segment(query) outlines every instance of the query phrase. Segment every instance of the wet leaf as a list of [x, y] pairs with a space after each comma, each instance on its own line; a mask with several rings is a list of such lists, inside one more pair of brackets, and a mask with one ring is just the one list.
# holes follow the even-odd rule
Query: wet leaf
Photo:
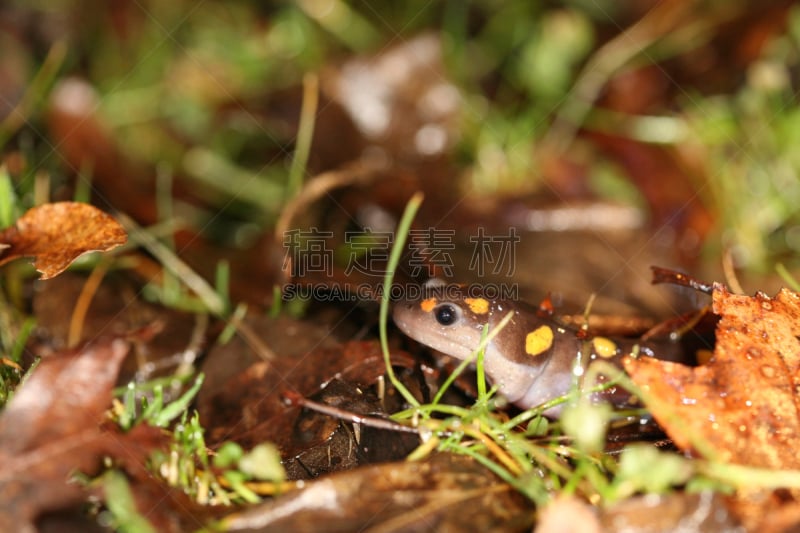
[[5, 246], [0, 257], [0, 265], [21, 257], [34, 257], [34, 267], [42, 274], [41, 279], [49, 279], [64, 271], [76, 258], [85, 253], [93, 251], [108, 251], [126, 242], [127, 236], [122, 226], [109, 215], [88, 204], [73, 202], [58, 202], [38, 206], [30, 209], [12, 226], [0, 232], [0, 242]]
[[57, 438], [80, 432], [101, 421], [102, 414], [110, 403], [111, 393], [121, 361], [129, 351], [129, 343], [122, 338], [106, 338], [76, 350], [61, 353], [45, 358], [23, 386], [19, 388], [0, 417], [0, 454], [21, 453], [52, 442]]
[[[783, 288], [773, 299], [760, 292], [753, 297], [730, 294], [722, 285], [716, 284], [713, 291], [713, 312], [721, 316], [716, 332], [717, 342], [713, 356], [707, 364], [693, 368], [648, 358], [625, 360], [625, 367], [632, 377], [652, 398], [649, 406], [654, 416], [679, 448], [722, 462], [781, 470], [800, 468], [800, 459], [796, 452], [800, 445], [800, 416], [798, 412], [800, 383], [800, 295]], [[754, 487], [739, 487], [731, 503], [733, 512], [750, 528], [762, 528], [768, 518], [778, 530], [800, 523], [799, 494], [795, 491], [761, 489]]]
[[744, 533], [744, 529], [734, 516], [725, 508], [724, 496], [708, 491], [699, 493], [675, 492], [663, 495], [650, 494], [627, 499], [599, 511], [600, 530], [606, 532], [628, 531], [633, 532], [672, 532], [679, 531], [689, 533]]
[[800, 381], [800, 343], [796, 337], [800, 332], [800, 295], [784, 289], [774, 299], [762, 294], [750, 297], [729, 294], [724, 287], [716, 285], [713, 294], [713, 311], [721, 316], [717, 331], [717, 344], [712, 358], [707, 365], [692, 367], [645, 358], [626, 361], [626, 368], [635, 381], [659, 400], [651, 407], [654, 415], [676, 444], [683, 450], [693, 450], [693, 435], [699, 435], [709, 444], [717, 460], [754, 466], [780, 468], [800, 468], [800, 459], [794, 451], [800, 447], [800, 421], [796, 391]]
[[144, 463], [144, 456], [161, 438], [155, 429], [142, 426], [125, 435], [101, 427], [104, 412], [110, 404], [112, 391], [121, 362], [129, 350], [129, 343], [120, 337], [106, 337], [79, 349], [57, 354], [44, 359], [25, 384], [20, 387], [0, 417], [0, 509], [0, 531], [23, 530], [42, 512], [58, 509], [79, 501], [85, 496], [79, 484], [68, 482], [69, 476], [77, 470], [92, 475], [101, 466], [103, 456], [110, 456], [138, 471]]
[[[229, 439], [234, 439], [245, 447], [266, 441], [276, 441], [288, 437], [298, 411], [293, 409], [294, 415], [285, 419], [288, 410], [283, 398], [284, 391], [291, 391], [305, 397], [310, 397], [319, 391], [322, 385], [337, 377], [344, 381], [365, 386], [373, 385], [386, 372], [378, 342], [350, 342], [337, 346], [311, 346], [307, 352], [294, 353], [273, 342], [273, 338], [266, 338], [270, 345], [281, 349], [275, 361], [268, 363], [263, 361], [255, 363], [224, 381], [214, 377], [214, 367], [207, 364], [202, 367], [213, 387], [203, 386], [198, 399], [198, 410], [204, 414], [209, 433], [206, 439], [213, 445]], [[240, 365], [247, 350], [234, 351], [237, 345], [233, 342], [211, 353], [209, 357], [215, 359], [221, 364], [225, 362], [224, 355], [230, 355], [228, 361], [230, 366]], [[413, 362], [408, 356], [398, 352], [392, 356], [394, 362], [407, 368], [413, 367]], [[312, 329], [304, 328], [297, 331], [315, 335]]]
[[370, 466], [331, 475], [319, 480], [306, 483], [303, 489], [233, 515], [224, 520], [225, 531], [306, 531], [323, 529], [327, 531], [417, 531], [421, 530], [456, 531], [530, 531], [534, 515], [528, 501], [470, 458], [445, 454], [437, 454], [423, 462], [401, 462]]

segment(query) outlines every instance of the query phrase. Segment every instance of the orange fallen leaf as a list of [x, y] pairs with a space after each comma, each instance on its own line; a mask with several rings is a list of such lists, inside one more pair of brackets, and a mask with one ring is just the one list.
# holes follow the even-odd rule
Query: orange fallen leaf
[[716, 459], [727, 462], [770, 468], [800, 468], [800, 457], [795, 453], [800, 447], [800, 417], [798, 410], [800, 355], [800, 294], [784, 289], [772, 298], [760, 293], [753, 297], [730, 294], [722, 285], [715, 285], [713, 293], [713, 312], [721, 316], [716, 332], [717, 338], [713, 358], [705, 365], [693, 367], [646, 358], [625, 360], [625, 367], [635, 382], [657, 399], [651, 407], [652, 413], [679, 448], [693, 450], [693, 436], [700, 436], [709, 444]]
[[15, 225], [0, 232], [0, 265], [21, 257], [34, 257], [34, 267], [42, 274], [41, 279], [49, 279], [61, 273], [77, 258], [82, 254], [93, 251], [108, 251], [126, 242], [127, 236], [121, 225], [109, 215], [89, 204], [74, 202], [59, 202], [46, 204], [32, 208], [16, 221]]
[[[680, 364], [660, 361], [651, 358], [627, 359], [624, 363], [626, 370], [645, 393], [652, 414], [676, 445], [684, 451], [699, 452], [707, 458], [722, 462], [772, 469], [800, 469], [800, 373], [800, 295], [784, 288], [772, 299], [761, 292], [752, 297], [731, 294], [721, 285], [715, 284], [713, 292], [713, 312], [721, 317], [717, 327], [715, 352], [707, 364], [692, 368]], [[791, 490], [778, 491], [741, 486], [729, 501], [730, 508], [750, 530], [781, 531], [800, 525], [800, 492]]]

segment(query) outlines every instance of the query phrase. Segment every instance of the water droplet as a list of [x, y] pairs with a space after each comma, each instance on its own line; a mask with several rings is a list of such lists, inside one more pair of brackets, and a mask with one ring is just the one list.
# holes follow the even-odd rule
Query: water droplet
[[422, 426], [418, 428], [419, 432], [419, 436], [422, 442], [424, 443], [428, 441], [433, 436], [433, 432], [431, 429], [424, 426]]
[[768, 378], [772, 378], [776, 375], [776, 370], [772, 367], [767, 365], [765, 365], [761, 367], [761, 372], [764, 377]]
[[746, 352], [746, 357], [749, 359], [754, 359], [759, 358], [763, 355], [760, 349], [755, 347], [749, 347]]
[[747, 429], [748, 428], [744, 425], [740, 425], [738, 428], [739, 432], [745, 432]]
[[684, 405], [695, 405], [697, 402], [697, 400], [693, 398], [682, 397], [684, 398], [681, 398], [681, 403]]
[[748, 400], [747, 401], [746, 399], [745, 404], [747, 407], [752, 407], [752, 401]]

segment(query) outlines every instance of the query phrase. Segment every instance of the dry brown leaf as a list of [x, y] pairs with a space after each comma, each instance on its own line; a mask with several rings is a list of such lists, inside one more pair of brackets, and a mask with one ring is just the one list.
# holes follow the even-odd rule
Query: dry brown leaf
[[112, 464], [126, 472], [137, 511], [148, 520], [157, 532], [197, 531], [212, 516], [214, 509], [196, 504], [180, 490], [169, 487], [147, 469], [148, 458], [153, 451], [166, 449], [169, 436], [159, 428], [140, 423], [125, 433], [106, 416], [121, 365], [133, 343], [150, 345], [159, 328], [154, 325], [120, 336], [104, 336], [82, 346], [45, 357], [14, 395], [0, 415], [0, 531], [34, 532], [44, 518], [53, 524], [51, 531], [76, 530], [68, 528], [63, 522], [65, 516], [83, 517], [91, 525], [95, 520], [82, 508], [90, 498], [109, 497], [103, 483], [84, 484], [70, 479], [74, 473], [81, 473], [92, 478]]
[[0, 457], [9, 454], [18, 454], [53, 442], [56, 438], [78, 433], [90, 427], [95, 428], [102, 420], [102, 416], [110, 403], [112, 390], [122, 361], [129, 351], [129, 342], [123, 338], [107, 337], [73, 350], [55, 354], [44, 359], [23, 385], [16, 390], [13, 397], [0, 416]]
[[49, 279], [64, 271], [76, 258], [85, 253], [93, 251], [108, 251], [126, 242], [127, 236], [121, 225], [109, 215], [89, 204], [74, 202], [60, 202], [45, 204], [32, 208], [16, 221], [15, 225], [0, 232], [0, 240], [5, 246], [0, 252], [0, 265], [21, 257], [34, 257], [34, 267], [42, 274], [41, 279]]
[[64, 508], [85, 499], [86, 495], [81, 485], [67, 482], [71, 472], [81, 471], [90, 475], [98, 470], [104, 456], [111, 456], [140, 470], [147, 452], [158, 444], [160, 437], [158, 431], [145, 426], [124, 436], [113, 429], [99, 426], [111, 401], [112, 391], [121, 362], [129, 351], [129, 341], [118, 337], [105, 337], [79, 348], [48, 357], [36, 368], [25, 383], [18, 389], [0, 416], [0, 507], [0, 531], [32, 531], [31, 522], [43, 512]]
[[531, 503], [518, 492], [497, 478], [477, 462], [467, 457], [442, 453], [434, 454], [421, 461], [404, 461], [374, 465], [337, 473], [305, 483], [301, 489], [246, 509], [237, 509], [220, 522], [223, 530], [231, 532], [326, 531], [353, 531], [395, 533], [415, 531], [477, 531], [530, 532], [534, 516]]

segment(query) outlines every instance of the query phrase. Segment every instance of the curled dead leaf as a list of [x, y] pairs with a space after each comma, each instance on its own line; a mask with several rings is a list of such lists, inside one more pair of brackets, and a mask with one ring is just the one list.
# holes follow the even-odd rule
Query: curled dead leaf
[[108, 251], [125, 243], [127, 239], [126, 232], [114, 218], [89, 204], [74, 202], [56, 202], [42, 205], [32, 208], [16, 221], [15, 225], [0, 231], [0, 265], [21, 257], [34, 257], [34, 267], [42, 274], [40, 279], [49, 279], [61, 273], [76, 259], [82, 254], [93, 251]]

